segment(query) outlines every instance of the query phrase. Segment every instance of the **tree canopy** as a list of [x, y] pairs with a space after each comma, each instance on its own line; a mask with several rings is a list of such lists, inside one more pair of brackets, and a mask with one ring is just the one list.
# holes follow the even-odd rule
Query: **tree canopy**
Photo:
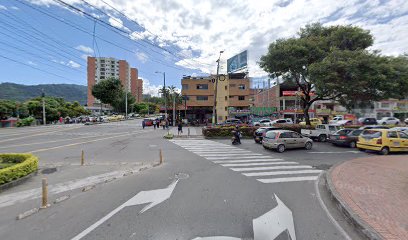
[[400, 98], [407, 94], [406, 90], [408, 82], [407, 77], [406, 57], [395, 58], [382, 56], [378, 52], [366, 50], [373, 44], [373, 38], [370, 32], [355, 26], [322, 26], [319, 22], [300, 29], [297, 37], [286, 39], [279, 39], [269, 45], [267, 54], [261, 57], [259, 65], [273, 77], [283, 78], [284, 81], [290, 81], [295, 83], [301, 91], [300, 97], [306, 123], [310, 124], [308, 112], [313, 102], [320, 100], [337, 100], [349, 107], [355, 102], [380, 100], [389, 97], [395, 97]]

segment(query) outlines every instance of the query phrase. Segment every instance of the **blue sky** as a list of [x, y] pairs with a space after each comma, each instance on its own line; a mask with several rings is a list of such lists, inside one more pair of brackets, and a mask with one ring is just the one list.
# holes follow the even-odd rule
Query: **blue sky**
[[[266, 75], [257, 65], [260, 56], [266, 52], [268, 44], [276, 39], [294, 36], [300, 27], [312, 22], [319, 21], [326, 25], [343, 24], [357, 25], [371, 31], [375, 38], [373, 49], [381, 50], [384, 54], [395, 55], [404, 53], [408, 48], [408, 1], [402, 0], [376, 1], [347, 0], [343, 1], [333, 0], [317, 1], [297, 0], [243, 1], [231, 0], [227, 2], [213, 0], [205, 1], [183, 0], [177, 1], [153, 0], [63, 0], [66, 2], [119, 29], [114, 31], [97, 21], [95, 33], [97, 48], [93, 40], [94, 21], [79, 13], [61, 6], [56, 0], [0, 0], [0, 68], [2, 72], [0, 82], [12, 82], [24, 84], [69, 83], [86, 85], [86, 56], [104, 56], [127, 60], [130, 65], [139, 69], [139, 76], [145, 80], [145, 92], [155, 94], [162, 83], [162, 76], [154, 71], [166, 71], [167, 84], [180, 87], [180, 80], [183, 75], [200, 75], [216, 72], [216, 61], [220, 50], [225, 50], [222, 60], [247, 49], [249, 58], [249, 68], [250, 76], [260, 78]], [[68, 22], [71, 26], [65, 24], [47, 15]], [[115, 8], [125, 15], [120, 14], [110, 7]], [[92, 9], [87, 3], [97, 7]], [[135, 21], [131, 22], [125, 16]]]

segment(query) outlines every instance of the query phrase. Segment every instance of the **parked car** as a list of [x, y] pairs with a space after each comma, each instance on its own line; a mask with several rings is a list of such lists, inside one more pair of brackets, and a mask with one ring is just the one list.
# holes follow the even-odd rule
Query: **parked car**
[[400, 124], [400, 120], [394, 117], [384, 117], [376, 122], [378, 122], [378, 124], [387, 125], [396, 125]]
[[254, 132], [253, 137], [255, 142], [257, 143], [261, 143], [263, 138], [268, 131], [273, 130], [277, 130], [280, 128], [272, 127], [261, 127], [259, 128], [255, 131]]
[[225, 120], [222, 124], [223, 125], [231, 125], [242, 124], [242, 121], [238, 119], [229, 119]]
[[332, 133], [327, 141], [335, 145], [346, 146], [353, 148], [355, 148], [358, 140], [359, 135], [365, 130], [355, 129], [341, 129], [333, 134]]
[[273, 124], [271, 125], [276, 124], [293, 124], [293, 123], [292, 119], [288, 118], [284, 119], [279, 119], [273, 120], [271, 123]]
[[338, 125], [334, 124], [319, 124], [321, 125], [317, 125], [315, 130], [305, 129], [301, 129], [301, 134], [314, 140], [317, 140], [321, 142], [325, 142], [330, 134], [332, 134], [337, 131], [341, 129], [342, 127]]
[[[320, 119], [316, 118], [310, 118], [311, 127], [312, 126], [316, 126], [323, 123], [322, 122]], [[304, 121], [299, 123], [301, 125], [306, 125], [306, 122]]]
[[334, 124], [341, 120], [344, 120], [344, 116], [338, 115], [340, 116], [336, 116], [331, 120], [329, 122], [330, 124]]
[[376, 125], [378, 124], [376, 119], [375, 118], [363, 117], [364, 118], [359, 118], [358, 120], [358, 124], [359, 123], [363, 125]]
[[308, 150], [312, 149], [313, 141], [309, 138], [303, 136], [296, 132], [287, 130], [274, 130], [266, 132], [262, 142], [263, 147], [267, 149], [273, 149], [281, 153], [287, 149], [296, 148], [304, 148]]
[[368, 126], [363, 126], [358, 129], [389, 129], [389, 127], [381, 125], [366, 125]]
[[400, 131], [407, 133], [408, 133], [408, 127], [394, 127], [389, 130]]
[[335, 124], [340, 126], [344, 126], [353, 125], [353, 121], [351, 120], [340, 120], [335, 123]]
[[407, 117], [404, 121], [405, 124], [408, 125], [408, 119]]
[[249, 125], [254, 126], [260, 126], [260, 122], [258, 122], [262, 119], [260, 118], [253, 118], [249, 121]]
[[146, 118], [142, 120], [145, 122], [145, 126], [152, 126], [153, 124], [153, 119], [149, 118]]
[[357, 148], [361, 150], [373, 150], [385, 155], [389, 154], [391, 152], [401, 152], [408, 151], [408, 134], [401, 132], [395, 131], [388, 129], [371, 129], [367, 130], [364, 130], [359, 137], [357, 144]]
[[270, 119], [262, 119], [259, 121], [260, 125], [261, 126], [272, 126], [272, 120]]

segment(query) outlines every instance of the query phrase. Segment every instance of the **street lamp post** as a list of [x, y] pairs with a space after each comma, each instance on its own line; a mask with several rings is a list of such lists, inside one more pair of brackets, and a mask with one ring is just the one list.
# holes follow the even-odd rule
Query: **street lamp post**
[[165, 119], [167, 119], [167, 105], [166, 90], [166, 83], [165, 72], [156, 71], [155, 73], [162, 73], [163, 75], [163, 85], [164, 85], [163, 89], [163, 93], [165, 104]]
[[42, 104], [43, 120], [43, 125], [46, 125], [46, 119], [45, 104], [45, 94], [43, 89], [42, 92]]
[[220, 60], [221, 54], [225, 51], [220, 51], [219, 58], [217, 60], [217, 68], [215, 84], [214, 95], [213, 111], [212, 118], [212, 125], [215, 125], [217, 120], [216, 112], [217, 98], [218, 81], [219, 79], [219, 70]]

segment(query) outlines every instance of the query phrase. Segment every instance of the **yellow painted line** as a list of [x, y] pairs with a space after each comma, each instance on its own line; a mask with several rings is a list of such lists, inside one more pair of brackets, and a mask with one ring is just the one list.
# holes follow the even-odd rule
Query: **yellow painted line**
[[65, 129], [54, 131], [52, 131], [40, 133], [27, 136], [14, 138], [12, 139], [6, 139], [2, 141], [0, 141], [0, 143], [9, 141], [13, 141], [15, 140], [27, 138], [36, 136], [45, 135], [51, 133], [66, 131], [76, 129], [83, 127], [85, 126], [78, 126], [80, 127], [72, 128]]
[[[56, 140], [50, 141], [38, 142], [22, 144], [12, 145], [1, 147], [0, 148], [1, 149], [17, 147], [23, 146], [34, 145], [50, 143], [53, 143], [66, 141], [82, 139], [87, 138], [97, 138], [102, 136], [86, 136], [84, 137], [78, 137], [66, 139]], [[125, 133], [126, 133], [130, 132], [128, 131], [119, 133], [111, 134], [110, 135], [110, 136], [117, 135]]]
[[54, 147], [39, 149], [31, 151], [29, 152], [34, 153], [40, 152], [57, 149], [61, 148], [74, 146], [89, 143], [96, 142], [105, 140], [115, 138], [127, 136], [137, 133], [141, 133], [145, 132], [146, 133], [148, 131], [139, 131], [141, 132], [136, 132], [125, 134], [118, 136], [114, 136], [92, 140], [76, 143], [68, 144]]

